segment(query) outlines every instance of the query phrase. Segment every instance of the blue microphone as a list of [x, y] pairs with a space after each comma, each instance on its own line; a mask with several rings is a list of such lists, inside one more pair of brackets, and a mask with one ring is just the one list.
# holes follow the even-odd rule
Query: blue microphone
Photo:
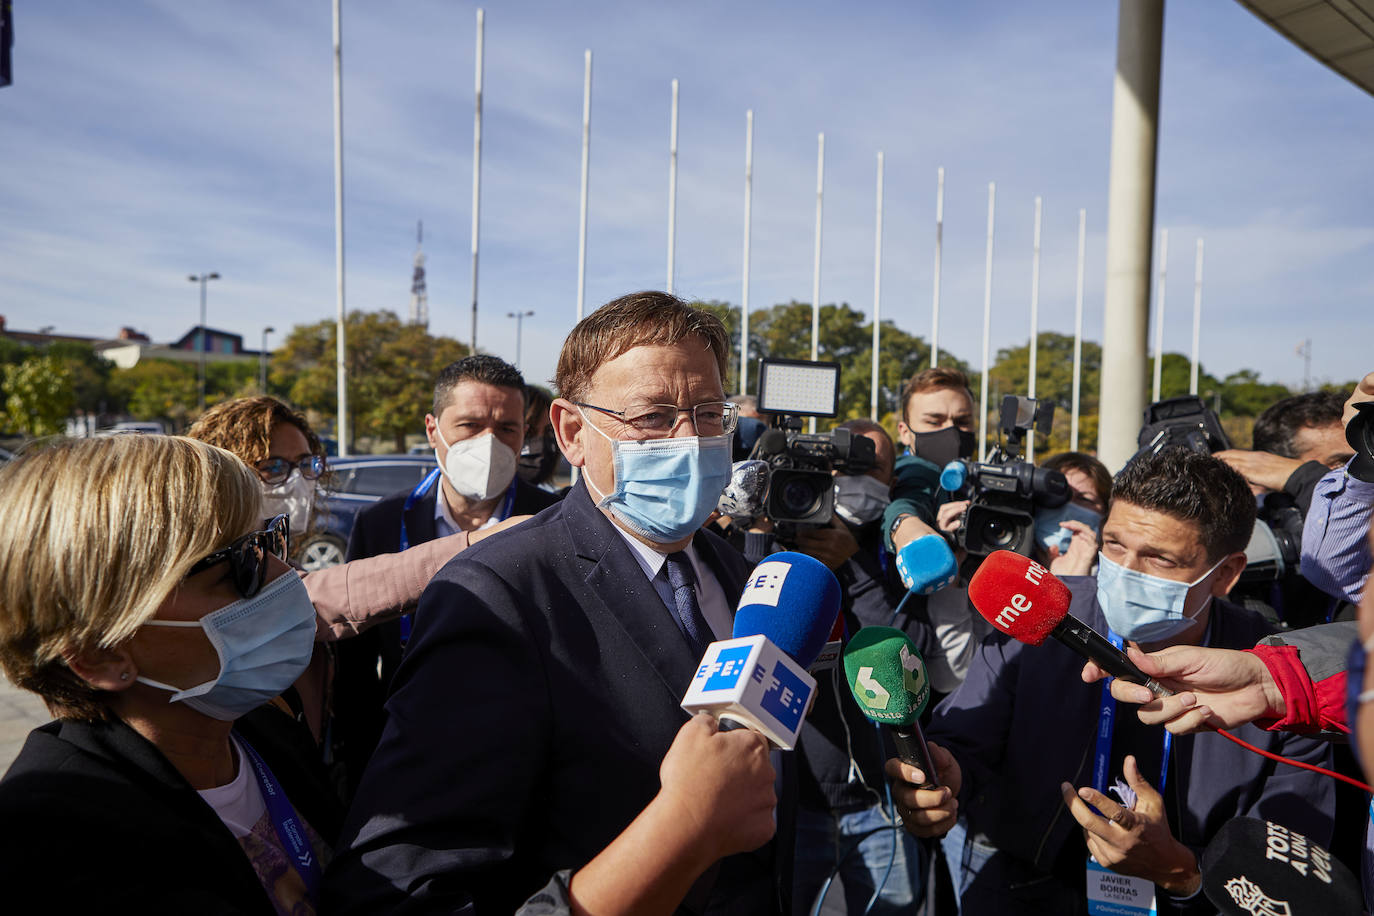
[[937, 534], [928, 534], [914, 539], [903, 547], [896, 556], [896, 568], [902, 584], [911, 592], [924, 595], [929, 595], [951, 584], [957, 578], [958, 566], [954, 554], [945, 538]]
[[756, 566], [748, 579], [735, 615], [732, 639], [711, 643], [680, 705], [690, 713], [708, 711], [726, 723], [735, 722], [765, 735], [777, 748], [793, 749], [817, 684], [807, 670], [824, 646], [840, 610], [840, 585], [832, 572], [816, 559], [802, 554], [784, 552], [771, 555]]

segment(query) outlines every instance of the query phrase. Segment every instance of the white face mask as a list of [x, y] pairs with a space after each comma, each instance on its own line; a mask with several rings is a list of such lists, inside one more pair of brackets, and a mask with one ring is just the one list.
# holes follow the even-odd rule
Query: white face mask
[[297, 536], [304, 534], [308, 528], [316, 492], [316, 481], [304, 478], [300, 473], [298, 468], [293, 468], [287, 480], [275, 485], [263, 485], [264, 518], [271, 518], [286, 513], [289, 517], [290, 535]]
[[448, 452], [441, 462], [438, 449], [435, 449], [435, 458], [449, 482], [458, 493], [467, 499], [479, 502], [494, 498], [504, 492], [514, 478], [519, 459], [513, 450], [490, 433], [458, 441], [450, 446], [436, 424], [435, 433]]
[[845, 521], [857, 527], [880, 517], [890, 502], [889, 486], [874, 478], [863, 473], [862, 475], [840, 475], [835, 478], [835, 511]]

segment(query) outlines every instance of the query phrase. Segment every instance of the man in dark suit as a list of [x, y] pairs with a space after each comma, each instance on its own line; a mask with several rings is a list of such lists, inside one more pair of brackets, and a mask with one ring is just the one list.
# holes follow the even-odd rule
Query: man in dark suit
[[[727, 637], [749, 565], [722, 540], [701, 530], [730, 474], [730, 436], [737, 418], [721, 387], [730, 344], [721, 321], [664, 293], [639, 293], [611, 302], [579, 323], [563, 346], [551, 416], [560, 447], [583, 477], [561, 504], [460, 554], [437, 575], [421, 599], [414, 632], [393, 684], [383, 738], [366, 772], [327, 883], [328, 906], [340, 912], [453, 912], [508, 913], [557, 872], [571, 870], [571, 896], [577, 900], [579, 869], [622, 832], [658, 791], [658, 766], [686, 716], [678, 704], [708, 642]], [[786, 913], [790, 854], [776, 838], [756, 851], [697, 864], [702, 871], [680, 913], [771, 914]]]
[[[398, 552], [441, 536], [478, 531], [517, 516], [531, 515], [558, 501], [556, 496], [524, 482], [516, 474], [517, 457], [524, 442], [526, 386], [518, 369], [494, 356], [477, 355], [458, 360], [443, 369], [436, 380], [432, 410], [425, 418], [426, 437], [435, 451], [437, 465], [419, 486], [390, 495], [362, 511], [356, 519], [348, 546], [347, 561]], [[399, 661], [410, 620], [382, 624], [339, 644], [334, 705], [334, 738], [350, 790], [355, 786], [381, 734], [384, 698]]]

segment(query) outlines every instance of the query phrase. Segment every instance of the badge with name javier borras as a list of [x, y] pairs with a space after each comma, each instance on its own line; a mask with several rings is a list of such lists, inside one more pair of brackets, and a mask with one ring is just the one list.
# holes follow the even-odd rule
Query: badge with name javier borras
[[1156, 916], [1155, 885], [1148, 879], [1120, 874], [1101, 865], [1090, 857], [1087, 864], [1087, 889], [1088, 911], [1091, 916]]
[[777, 747], [787, 750], [794, 749], [809, 704], [817, 683], [806, 670], [761, 634], [715, 642], [709, 646], [680, 705], [690, 713], [706, 711], [720, 719], [734, 720], [764, 735]]

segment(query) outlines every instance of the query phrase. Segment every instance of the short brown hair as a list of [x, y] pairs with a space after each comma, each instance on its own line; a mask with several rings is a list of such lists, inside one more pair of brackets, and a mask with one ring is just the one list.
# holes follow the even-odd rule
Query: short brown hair
[[910, 398], [914, 395], [928, 391], [946, 389], [960, 390], [967, 395], [972, 406], [973, 399], [966, 374], [957, 368], [936, 366], [923, 370], [912, 377], [903, 388], [900, 398], [900, 415], [903, 422], [908, 422], [907, 409]]
[[1042, 462], [1041, 466], [1050, 470], [1057, 470], [1063, 473], [1069, 470], [1077, 470], [1085, 474], [1091, 479], [1101, 504], [1104, 508], [1109, 505], [1112, 489], [1112, 480], [1110, 472], [1104, 464], [1095, 457], [1083, 452], [1066, 451], [1049, 457]]
[[123, 644], [157, 611], [195, 562], [253, 528], [261, 519], [260, 484], [244, 463], [226, 451], [188, 438], [141, 434], [65, 440], [24, 453], [0, 471], [0, 607], [0, 664], [13, 684], [39, 694], [57, 718], [102, 719], [107, 695], [89, 685], [65, 664], [66, 654]]
[[554, 382], [561, 397], [577, 401], [584, 397], [593, 375], [603, 365], [637, 346], [672, 346], [694, 335], [702, 337], [716, 359], [722, 382], [726, 378], [729, 353], [729, 335], [723, 323], [713, 313], [694, 307], [667, 292], [643, 291], [618, 298], [600, 307], [577, 324], [564, 343], [559, 359]]
[[272, 428], [279, 423], [286, 423], [296, 427], [305, 437], [313, 456], [326, 457], [323, 444], [302, 415], [283, 402], [271, 396], [262, 395], [235, 399], [212, 406], [196, 421], [187, 433], [188, 437], [228, 450], [252, 468], [269, 456]]
[[1132, 459], [1117, 475], [1113, 483], [1112, 505], [1121, 500], [1141, 508], [1164, 513], [1177, 519], [1195, 524], [1209, 560], [1214, 562], [1229, 554], [1244, 551], [1251, 537], [1256, 517], [1256, 502], [1245, 479], [1222, 460], [1181, 446], [1168, 446], [1154, 454], [1144, 453]]

